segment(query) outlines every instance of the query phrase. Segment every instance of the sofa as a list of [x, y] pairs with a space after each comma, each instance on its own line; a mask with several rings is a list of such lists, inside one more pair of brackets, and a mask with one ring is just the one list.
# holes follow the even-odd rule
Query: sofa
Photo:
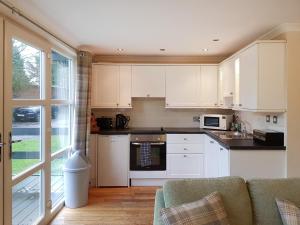
[[164, 184], [162, 189], [157, 190], [155, 199], [154, 220], [154, 225], [163, 225], [163, 224], [160, 218], [160, 208], [172, 207], [198, 200], [215, 191], [219, 192], [222, 196], [223, 202], [231, 225], [283, 225], [275, 200], [275, 197], [290, 200], [300, 207], [300, 178], [272, 179], [255, 179], [247, 181], [240, 177], [223, 177], [219, 178], [210, 178], [196, 179], [176, 180], [168, 181]]

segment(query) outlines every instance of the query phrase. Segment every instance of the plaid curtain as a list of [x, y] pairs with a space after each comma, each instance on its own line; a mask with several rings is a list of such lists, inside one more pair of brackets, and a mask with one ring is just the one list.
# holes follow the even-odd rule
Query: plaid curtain
[[91, 71], [92, 57], [91, 53], [83, 51], [79, 51], [77, 55], [77, 59], [78, 71], [76, 79], [75, 102], [75, 111], [74, 124], [73, 151], [78, 150], [85, 154], [88, 147], [88, 143], [90, 127], [90, 97]]

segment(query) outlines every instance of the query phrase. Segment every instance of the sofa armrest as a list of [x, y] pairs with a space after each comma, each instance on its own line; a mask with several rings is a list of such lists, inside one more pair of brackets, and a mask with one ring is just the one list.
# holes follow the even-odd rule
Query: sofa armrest
[[158, 189], [156, 192], [155, 201], [154, 214], [154, 218], [153, 225], [163, 225], [163, 224], [160, 218], [160, 210], [161, 208], [165, 208], [165, 205], [163, 191], [162, 189]]

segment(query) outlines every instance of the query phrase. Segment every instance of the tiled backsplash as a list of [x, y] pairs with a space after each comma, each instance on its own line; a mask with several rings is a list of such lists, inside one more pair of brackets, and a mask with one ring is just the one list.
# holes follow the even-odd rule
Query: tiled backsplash
[[96, 117], [105, 116], [110, 116], [114, 118], [117, 113], [121, 113], [130, 117], [129, 127], [199, 127], [199, 122], [194, 122], [192, 117], [208, 113], [224, 113], [226, 114], [234, 112], [232, 110], [214, 109], [165, 109], [165, 99], [138, 99], [134, 99], [132, 103], [133, 107], [132, 109], [93, 109], [92, 111]]
[[[116, 113], [121, 113], [130, 117], [129, 127], [199, 127], [199, 122], [194, 122], [192, 117], [204, 114], [214, 113], [219, 114], [229, 114], [235, 112], [231, 110], [215, 109], [165, 109], [165, 99], [147, 99], [135, 98], [132, 103], [133, 107], [132, 109], [93, 109], [92, 111], [96, 117], [109, 116], [115, 118]], [[286, 122], [286, 113], [280, 113], [276, 114], [270, 113], [266, 113], [248, 112], [240, 111], [236, 112], [239, 116], [246, 124], [248, 132], [252, 132], [253, 129], [271, 129], [285, 132]], [[276, 124], [273, 123], [273, 116], [278, 116], [278, 123]], [[268, 124], [266, 121], [266, 115], [271, 115], [271, 120]]]
[[[251, 112], [240, 111], [235, 113], [238, 114], [242, 121], [246, 123], [247, 131], [251, 133], [253, 129], [271, 129], [273, 130], [285, 132], [286, 124], [286, 113], [279, 113], [275, 114], [273, 113], [269, 113]], [[273, 124], [273, 116], [277, 116], [277, 124]], [[266, 116], [270, 114], [270, 122], [266, 122]]]

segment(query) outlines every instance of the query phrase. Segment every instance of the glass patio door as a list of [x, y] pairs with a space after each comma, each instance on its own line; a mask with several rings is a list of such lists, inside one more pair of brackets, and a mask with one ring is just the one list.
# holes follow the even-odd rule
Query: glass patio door
[[50, 64], [47, 58], [51, 50], [47, 42], [35, 35], [11, 23], [5, 23], [5, 40], [4, 99], [4, 130], [3, 135], [5, 144], [3, 149], [4, 153], [4, 225], [34, 224], [44, 219], [46, 215], [46, 199], [50, 199], [49, 180], [50, 162], [50, 152], [45, 150], [51, 148], [51, 140], [46, 137], [51, 137], [51, 129], [46, 129], [51, 126], [49, 118], [51, 113], [50, 105], [48, 101], [50, 89], [46, 83], [50, 83]]
[[[4, 18], [0, 17], [0, 192], [1, 198], [2, 199], [4, 189], [3, 182], [4, 175], [3, 177], [3, 164], [4, 166], [3, 159], [3, 19]], [[0, 203], [0, 225], [3, 225], [3, 209], [4, 211], [3, 205], [3, 201], [1, 200]]]

